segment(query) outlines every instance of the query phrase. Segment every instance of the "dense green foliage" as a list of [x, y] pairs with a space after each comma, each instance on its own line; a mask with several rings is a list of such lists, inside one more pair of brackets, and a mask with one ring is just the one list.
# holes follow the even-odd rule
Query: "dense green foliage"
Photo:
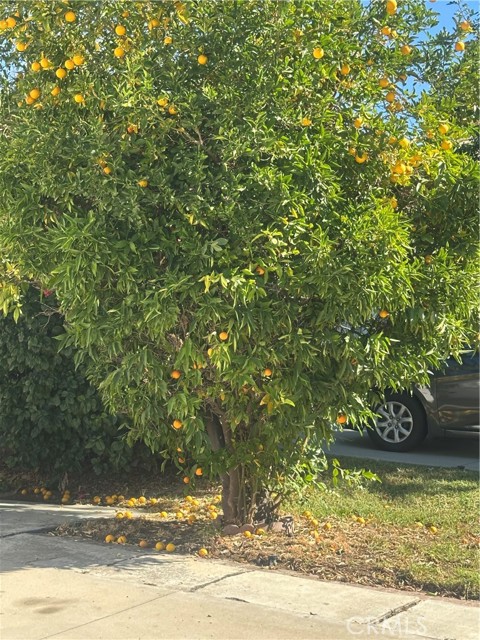
[[474, 339], [476, 318], [477, 167], [471, 156], [461, 151], [461, 141], [475, 135], [475, 121], [462, 117], [463, 95], [440, 101], [426, 83], [440, 70], [462, 69], [462, 45], [477, 50], [478, 43], [470, 27], [428, 37], [437, 16], [416, 0], [395, 3], [373, 0], [367, 7], [355, 0], [165, 2], [0, 2], [1, 34], [0, 238], [15, 276], [55, 290], [69, 328], [62, 345], [72, 345], [111, 408], [132, 416], [132, 435], [172, 457], [187, 480], [204, 471], [225, 473], [233, 507], [257, 500], [263, 486], [279, 492], [298, 475], [310, 478], [308, 442], [330, 436], [332, 423], [346, 415], [353, 425], [369, 416], [372, 389], [402, 388], [428, 379], [427, 370]]
[[0, 320], [0, 437], [2, 444], [2, 461], [9, 466], [46, 470], [56, 474], [91, 467], [98, 473], [115, 469], [124, 469], [142, 461], [146, 463], [146, 457], [138, 447], [134, 451], [126, 442], [119, 428], [120, 420], [107, 414], [95, 388], [87, 381], [81, 368], [75, 369], [72, 349], [68, 348], [59, 354], [56, 339], [64, 333], [62, 318], [53, 305], [51, 296], [40, 301], [40, 292], [31, 289], [24, 298], [24, 313], [16, 324], [10, 316]]

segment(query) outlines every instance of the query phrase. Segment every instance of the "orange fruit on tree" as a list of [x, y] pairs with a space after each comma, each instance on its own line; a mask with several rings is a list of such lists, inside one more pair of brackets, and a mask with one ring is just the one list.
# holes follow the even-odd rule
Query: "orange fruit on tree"
[[384, 319], [388, 317], [390, 315], [388, 311], [384, 309], [382, 309], [381, 311], [380, 309], [379, 316], [380, 318]]
[[29, 92], [29, 96], [33, 99], [31, 100], [35, 100], [39, 98], [41, 94], [41, 91], [37, 88], [33, 89]]
[[168, 110], [168, 113], [171, 115], [176, 115], [178, 112], [175, 106], [173, 105], [171, 105]]
[[69, 70], [73, 70], [75, 68], [75, 64], [73, 60], [74, 59], [67, 59], [64, 64], [65, 68]]
[[338, 415], [336, 421], [339, 424], [344, 424], [347, 422], [347, 418], [345, 414], [341, 413], [339, 414]]
[[43, 57], [45, 58], [41, 58], [40, 63], [40, 64], [43, 69], [47, 69], [48, 68], [52, 65], [51, 61], [47, 58]]
[[222, 341], [224, 341], [228, 340], [229, 334], [225, 331], [221, 331], [219, 335], [219, 339]]
[[387, 37], [391, 35], [392, 31], [392, 29], [388, 26], [383, 26], [381, 30], [381, 33]]
[[349, 74], [351, 70], [350, 66], [347, 64], [343, 64], [340, 70], [340, 73], [345, 76]]
[[178, 370], [173, 370], [170, 375], [172, 376], [170, 377], [176, 380], [180, 378], [181, 376], [181, 372]]
[[149, 184], [147, 180], [146, 179], [142, 179], [138, 181], [138, 185], [143, 188], [146, 188], [148, 185]]
[[272, 370], [270, 368], [266, 368], [263, 372], [263, 374], [265, 377], [269, 377], [272, 376]]
[[84, 56], [83, 56], [79, 54], [75, 54], [72, 59], [75, 65], [78, 66], [82, 65], [83, 64], [85, 60]]
[[8, 27], [13, 29], [16, 25], [17, 23], [16, 19], [12, 17], [8, 17], [6, 21], [6, 23]]
[[353, 123], [355, 128], [360, 129], [363, 124], [363, 118], [359, 117], [355, 118], [355, 119]]
[[170, 36], [166, 36], [164, 39], [163, 43], [167, 46], [173, 43], [173, 38]]
[[195, 472], [195, 475], [200, 477], [201, 476], [203, 475], [203, 471], [202, 468], [198, 467]]
[[384, 77], [379, 80], [379, 86], [382, 88], [386, 88], [389, 86], [390, 82], [388, 78]]
[[67, 12], [66, 12], [64, 17], [65, 21], [69, 23], [73, 23], [76, 19], [76, 15], [73, 11], [69, 11]]
[[302, 126], [307, 127], [312, 125], [312, 121], [307, 117], [303, 117], [301, 121]]
[[410, 55], [411, 51], [412, 53], [412, 49], [409, 45], [405, 44], [400, 48], [400, 50], [401, 54], [407, 56], [405, 55]]
[[31, 70], [35, 72], [37, 72], [41, 70], [41, 66], [39, 62], [33, 62], [31, 66]]
[[77, 104], [81, 104], [85, 102], [85, 99], [83, 95], [81, 94], [75, 94], [74, 96], [74, 100]]
[[263, 276], [265, 273], [265, 269], [259, 266], [257, 266], [255, 270], [258, 275]]
[[392, 103], [395, 101], [396, 96], [394, 91], [390, 91], [386, 94], [385, 98], [387, 102]]
[[51, 90], [51, 95], [55, 97], [61, 92], [60, 87], [56, 86]]
[[318, 60], [324, 57], [324, 50], [320, 47], [315, 47], [313, 50], [312, 54], [314, 58]]
[[172, 424], [173, 428], [177, 430], [179, 430], [181, 427], [182, 429], [183, 424], [179, 419], [175, 419]]
[[208, 62], [208, 58], [206, 55], [202, 54], [200, 54], [197, 59], [198, 64], [203, 65], [204, 65]]
[[469, 22], [465, 20], [459, 23], [459, 25], [460, 29], [464, 31], [469, 31], [471, 30], [471, 26]]
[[125, 50], [121, 47], [116, 47], [114, 50], [114, 56], [118, 58], [122, 58], [125, 54]]
[[17, 51], [22, 52], [26, 50], [27, 46], [27, 44], [23, 42], [16, 42], [15, 46], [16, 46]]
[[368, 154], [364, 152], [360, 155], [356, 155], [355, 157], [355, 161], [359, 164], [363, 164], [368, 158]]
[[444, 123], [441, 123], [438, 128], [440, 134], [444, 135], [448, 133], [449, 129], [449, 125]]
[[457, 41], [455, 45], [455, 51], [459, 52], [463, 52], [465, 49], [465, 43], [461, 41]]
[[453, 143], [449, 140], [446, 139], [441, 142], [441, 148], [444, 150], [451, 150], [453, 147]]
[[183, 481], [185, 484], [189, 484], [190, 482], [190, 478], [187, 476], [186, 475], [183, 479]]
[[407, 149], [410, 145], [410, 141], [407, 138], [403, 137], [398, 142], [398, 143], [403, 149]]
[[116, 35], [120, 36], [124, 36], [126, 33], [126, 29], [125, 27], [121, 25], [117, 25], [115, 28], [115, 31]]
[[111, 173], [112, 169], [110, 167], [106, 166], [103, 168], [103, 172], [107, 175], [109, 175]]
[[386, 5], [386, 11], [388, 15], [393, 15], [396, 13], [397, 9], [397, 4], [396, 0], [387, 0]]
[[67, 71], [66, 70], [62, 68], [58, 68], [55, 72], [56, 77], [60, 79], [64, 79], [66, 77], [67, 73]]
[[168, 99], [166, 98], [160, 98], [157, 100], [157, 104], [162, 107], [166, 107], [168, 104]]

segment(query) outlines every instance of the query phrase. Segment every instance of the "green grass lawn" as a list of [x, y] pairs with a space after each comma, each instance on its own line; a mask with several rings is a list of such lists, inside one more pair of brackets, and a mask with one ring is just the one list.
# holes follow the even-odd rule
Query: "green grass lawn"
[[[307, 510], [320, 521], [334, 520], [340, 528], [352, 523], [346, 556], [352, 571], [365, 565], [366, 561], [381, 574], [390, 575], [392, 579], [386, 581], [399, 586], [408, 585], [437, 593], [449, 593], [462, 597], [479, 597], [480, 591], [478, 544], [479, 540], [479, 495], [478, 478], [474, 473], [456, 469], [435, 468], [342, 458], [342, 466], [352, 469], [366, 467], [378, 475], [382, 482], [367, 482], [359, 487], [349, 487], [342, 484], [335, 488], [327, 482], [327, 491], [310, 490], [301, 504], [293, 502], [287, 506], [298, 517]], [[359, 526], [358, 518], [364, 518], [366, 523]]]

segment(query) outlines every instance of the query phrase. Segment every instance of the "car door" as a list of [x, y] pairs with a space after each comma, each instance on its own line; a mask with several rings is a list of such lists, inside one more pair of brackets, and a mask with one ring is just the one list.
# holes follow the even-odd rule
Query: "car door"
[[468, 352], [463, 354], [461, 364], [452, 358], [448, 359], [446, 368], [440, 373], [435, 376], [435, 387], [438, 421], [445, 429], [462, 429], [470, 427], [478, 427], [480, 421], [479, 414], [480, 381], [479, 372], [479, 353]]

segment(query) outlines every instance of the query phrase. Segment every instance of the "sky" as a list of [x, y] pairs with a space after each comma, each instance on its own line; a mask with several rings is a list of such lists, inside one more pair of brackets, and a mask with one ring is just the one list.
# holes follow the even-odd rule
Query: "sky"
[[[424, 3], [439, 14], [439, 24], [436, 29], [431, 31], [434, 33], [444, 28], [449, 29], [453, 26], [453, 17], [457, 9], [457, 5], [451, 2], [451, 0], [438, 0], [433, 3], [428, 0]], [[467, 6], [471, 10], [476, 10], [478, 13], [479, 4], [478, 0], [464, 0], [463, 4]]]

